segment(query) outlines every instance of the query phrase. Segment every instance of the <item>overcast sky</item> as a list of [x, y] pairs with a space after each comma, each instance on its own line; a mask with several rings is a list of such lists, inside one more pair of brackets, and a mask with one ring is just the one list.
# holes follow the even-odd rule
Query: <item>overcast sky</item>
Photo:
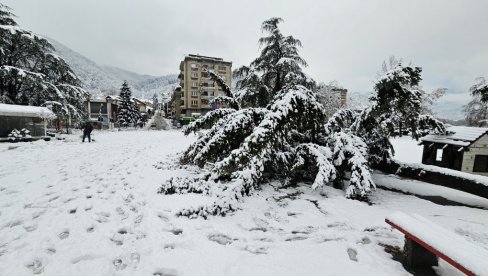
[[278, 0], [274, 1], [256, 0], [247, 1], [187, 0], [174, 1], [152, 0], [3, 0], [18, 16], [18, 23], [24, 28], [55, 39], [100, 64], [111, 65], [140, 73], [155, 75], [177, 73], [179, 62], [185, 54], [191, 53], [222, 57], [233, 62], [233, 67], [247, 64], [259, 54], [257, 41], [261, 34], [260, 27], [261, 22], [271, 17], [282, 17], [285, 21], [281, 26], [282, 32], [300, 39], [304, 46], [300, 53], [310, 65], [305, 71], [318, 81], [336, 80], [351, 91], [364, 92], [372, 90], [372, 84], [383, 60], [394, 54], [423, 68], [423, 86], [428, 89], [445, 86], [450, 91], [446, 100], [467, 102], [468, 97], [467, 90], [477, 76], [488, 76], [488, 0], [428, 1], [385, 0], [381, 1], [311, 1], [307, 0], [293, 1]]

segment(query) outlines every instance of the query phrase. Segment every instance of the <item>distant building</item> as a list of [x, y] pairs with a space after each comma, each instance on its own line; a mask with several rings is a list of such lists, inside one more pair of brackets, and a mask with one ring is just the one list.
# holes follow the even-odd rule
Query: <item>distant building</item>
[[335, 92], [338, 98], [339, 96], [340, 102], [340, 106], [341, 108], [345, 108], [347, 105], [347, 97], [348, 91], [347, 89], [339, 88], [332, 88], [331, 90], [334, 94]]
[[[121, 101], [118, 96], [105, 96], [101, 97], [93, 98], [88, 99], [85, 103], [88, 113], [90, 122], [96, 127], [100, 127], [104, 129], [110, 129], [117, 126], [118, 112]], [[142, 116], [147, 119], [152, 113], [153, 108], [151, 103], [149, 103], [145, 100], [141, 100], [133, 97], [133, 100], [137, 105]]]
[[180, 73], [178, 77], [180, 80], [181, 91], [175, 91], [180, 94], [180, 101], [174, 101], [175, 109], [175, 116], [179, 119], [179, 115], [184, 116], [189, 116], [197, 114], [202, 115], [211, 110], [217, 108], [209, 103], [214, 97], [225, 94], [221, 88], [211, 80], [209, 74], [204, 72], [204, 69], [211, 70], [223, 78], [227, 85], [231, 86], [232, 70], [232, 62], [225, 61], [221, 58], [203, 56], [190, 54], [186, 56], [184, 60], [180, 63]]
[[488, 128], [464, 127], [453, 126], [447, 129], [454, 134], [444, 135], [428, 135], [420, 139], [423, 146], [422, 164], [438, 166], [465, 172], [475, 174], [488, 176]]
[[52, 119], [56, 117], [52, 111], [46, 107], [26, 106], [20, 105], [0, 104], [0, 141], [8, 141], [7, 137], [12, 131], [14, 129], [20, 130], [26, 128], [29, 132], [33, 139], [47, 139], [46, 126], [47, 128], [47, 120]]
[[118, 96], [105, 96], [107, 97], [89, 98], [85, 103], [89, 117], [90, 122], [96, 126], [99, 125], [103, 128], [107, 129], [112, 128], [114, 123], [117, 121], [118, 107], [120, 103], [120, 100]]

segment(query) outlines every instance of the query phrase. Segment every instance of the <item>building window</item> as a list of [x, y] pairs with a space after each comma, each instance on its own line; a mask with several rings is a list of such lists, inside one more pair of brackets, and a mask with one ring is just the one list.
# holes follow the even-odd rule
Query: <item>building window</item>
[[198, 83], [196, 82], [192, 82], [192, 87], [198, 87]]
[[436, 161], [442, 161], [443, 151], [443, 149], [437, 149], [436, 152]]
[[192, 100], [191, 103], [193, 105], [198, 105], [198, 101], [196, 100]]
[[208, 105], [209, 103], [209, 101], [205, 99], [204, 99], [201, 101], [203, 105]]
[[198, 92], [196, 91], [192, 91], [192, 96], [198, 96]]
[[214, 87], [214, 83], [208, 83], [208, 87]]
[[225, 71], [226, 70], [226, 66], [218, 66], [218, 70], [221, 71]]
[[198, 64], [194, 63], [192, 63], [191, 66], [191, 68], [198, 68]]
[[198, 73], [194, 72], [191, 73], [191, 78], [198, 78]]
[[473, 172], [488, 172], [488, 155], [475, 155], [474, 165], [473, 168]]

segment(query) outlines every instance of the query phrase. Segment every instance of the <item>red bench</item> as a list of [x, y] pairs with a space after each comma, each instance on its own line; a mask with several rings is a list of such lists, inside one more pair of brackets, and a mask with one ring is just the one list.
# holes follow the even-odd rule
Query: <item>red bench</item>
[[422, 268], [436, 266], [438, 258], [441, 258], [467, 275], [488, 275], [488, 251], [441, 227], [418, 215], [408, 215], [398, 212], [387, 217], [384, 221], [401, 232], [405, 235], [405, 241], [404, 252], [406, 256], [404, 265], [408, 268]]

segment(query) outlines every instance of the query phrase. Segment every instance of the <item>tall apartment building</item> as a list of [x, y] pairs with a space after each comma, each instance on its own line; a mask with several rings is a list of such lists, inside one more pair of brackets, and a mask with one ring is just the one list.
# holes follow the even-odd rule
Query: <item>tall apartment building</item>
[[198, 113], [202, 115], [211, 110], [220, 107], [211, 105], [211, 100], [217, 96], [224, 95], [223, 90], [215, 83], [211, 80], [209, 74], [204, 70], [212, 71], [223, 78], [229, 86], [231, 86], [232, 72], [232, 62], [225, 61], [221, 58], [203, 56], [190, 54], [186, 56], [180, 64], [180, 73], [178, 77], [180, 79], [181, 93], [180, 104], [175, 106], [176, 114], [180, 114], [183, 116], [190, 116], [193, 114]]

